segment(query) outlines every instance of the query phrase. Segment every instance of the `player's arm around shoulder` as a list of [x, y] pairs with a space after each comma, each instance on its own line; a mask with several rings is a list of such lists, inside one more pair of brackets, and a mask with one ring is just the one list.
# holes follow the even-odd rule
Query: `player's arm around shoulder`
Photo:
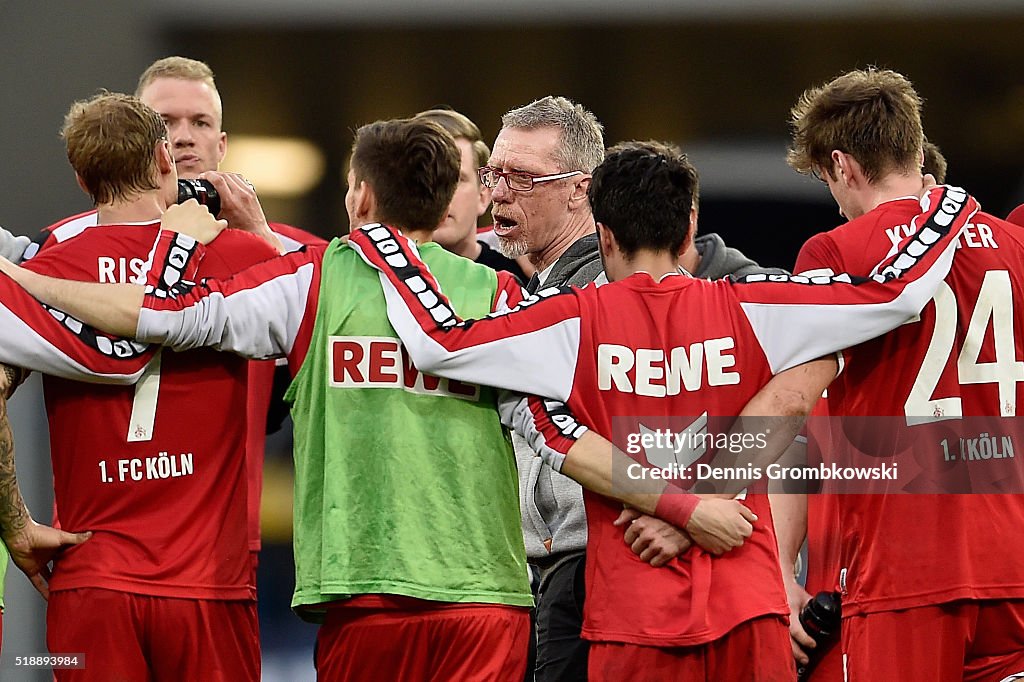
[[510, 310], [521, 303], [528, 295], [514, 275], [506, 271], [496, 271], [497, 279], [498, 284], [494, 300], [492, 303], [492, 312], [500, 312]]
[[78, 380], [105, 383], [134, 383], [153, 354], [144, 347], [123, 339], [108, 340], [95, 334], [96, 322], [109, 322], [109, 328], [127, 331], [116, 335], [131, 337], [132, 321], [137, 316], [143, 288], [137, 285], [101, 284], [65, 280], [44, 276], [0, 259], [0, 269], [9, 279], [0, 277], [0, 310], [6, 322], [0, 326], [0, 360], [32, 370]]

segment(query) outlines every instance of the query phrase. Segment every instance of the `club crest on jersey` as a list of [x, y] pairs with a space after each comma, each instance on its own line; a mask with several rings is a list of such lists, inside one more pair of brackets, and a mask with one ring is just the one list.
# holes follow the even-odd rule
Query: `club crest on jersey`
[[446, 396], [474, 402], [480, 401], [480, 386], [422, 373], [415, 368], [405, 349], [397, 339], [389, 337], [370, 337], [332, 336], [328, 338], [329, 364], [329, 385], [333, 388], [369, 388], [400, 389], [417, 394]]

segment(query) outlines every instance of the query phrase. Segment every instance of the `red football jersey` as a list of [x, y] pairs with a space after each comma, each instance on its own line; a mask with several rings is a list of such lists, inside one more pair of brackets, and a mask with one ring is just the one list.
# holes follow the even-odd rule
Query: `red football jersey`
[[[247, 427], [245, 448], [247, 459], [249, 544], [251, 551], [258, 552], [261, 546], [260, 507], [263, 478], [263, 463], [265, 451], [267, 414], [273, 395], [275, 361], [251, 361], [248, 372], [249, 392], [247, 400]], [[35, 244], [31, 245], [25, 254], [26, 261], [52, 246], [75, 238], [89, 228], [96, 226], [97, 213], [93, 210], [66, 218], [43, 229]], [[269, 226], [278, 236], [287, 252], [297, 251], [305, 246], [326, 246], [326, 240], [293, 226], [282, 223], [270, 222]], [[130, 268], [120, 273], [120, 262], [116, 281], [123, 281], [124, 276], [137, 274]]]
[[[832, 415], [898, 417], [912, 425], [977, 416], [1014, 416], [1024, 395], [1024, 330], [1014, 308], [1024, 305], [1024, 235], [1019, 228], [985, 213], [978, 213], [960, 236], [954, 266], [934, 299], [918, 318], [879, 338], [846, 351], [844, 370], [827, 391]], [[840, 495], [834, 499], [840, 509], [843, 615], [914, 607], [964, 599], [1024, 598], [1024, 553], [1017, 539], [1024, 522], [1024, 496], [967, 494], [951, 495], [896, 494], [892, 495]], [[799, 272], [821, 270], [864, 275], [912, 231], [911, 218], [919, 211], [915, 199], [890, 200], [858, 219], [808, 240], [796, 264]]]
[[[825, 494], [834, 486], [828, 481], [823, 481], [819, 493], [807, 495], [807, 522], [806, 527], [807, 549], [807, 568], [805, 588], [812, 596], [821, 591], [837, 591], [840, 567], [839, 526], [839, 515], [835, 494]], [[826, 462], [831, 435], [828, 414], [827, 401], [823, 399], [817, 403], [806, 426], [808, 463]]]
[[[181, 354], [165, 349], [135, 386], [87, 385], [50, 376], [43, 378], [50, 433], [56, 503], [64, 528], [94, 531], [91, 540], [62, 554], [56, 563], [50, 587], [55, 590], [95, 587], [161, 596], [216, 599], [252, 599], [248, 546], [245, 435], [249, 422], [243, 409], [247, 396], [247, 362], [241, 359], [207, 350]], [[145, 224], [85, 226], [74, 235], [56, 239], [24, 265], [27, 270], [83, 281], [113, 282], [138, 281], [159, 229], [159, 222]], [[247, 233], [226, 230], [210, 247], [199, 269], [200, 275], [224, 277], [277, 254], [265, 242]]]
[[[577, 379], [567, 403], [582, 422], [611, 438], [624, 417], [687, 417], [736, 415], [773, 374], [755, 334], [725, 284], [678, 276], [657, 283], [642, 273], [623, 281], [619, 287], [602, 287], [581, 301], [581, 318], [592, 321], [582, 333]], [[586, 639], [658, 646], [684, 646], [716, 640], [741, 623], [761, 615], [788, 613], [767, 496], [749, 494], [743, 502], [759, 517], [753, 534], [742, 547], [715, 558], [696, 547], [664, 567], [652, 569], [622, 541], [622, 529], [611, 525], [622, 511], [621, 503], [584, 490], [588, 524], [587, 595], [583, 633]], [[692, 360], [702, 353], [707, 364], [698, 390], [660, 396], [658, 372], [642, 380], [641, 355], [648, 349], [671, 349], [690, 348]], [[611, 386], [600, 387], [599, 347], [635, 349], [636, 369], [628, 383], [611, 380]], [[701, 320], [700, 324], [664, 325], [664, 320]], [[724, 359], [727, 370], [719, 374], [718, 362]], [[650, 418], [640, 420], [646, 427], [653, 428]], [[592, 398], [601, 389], [602, 401]], [[673, 379], [666, 378], [666, 394]], [[689, 288], [689, 295], [677, 294]]]

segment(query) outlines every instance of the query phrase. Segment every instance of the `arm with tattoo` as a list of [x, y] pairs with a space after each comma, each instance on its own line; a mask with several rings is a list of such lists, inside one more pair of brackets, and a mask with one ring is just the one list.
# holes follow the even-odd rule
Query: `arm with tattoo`
[[[6, 397], [1, 397], [0, 402], [0, 536], [9, 537], [23, 530], [27, 524], [29, 514], [22, 497], [17, 482], [15, 469], [13, 436], [8, 419]], [[7, 378], [7, 367], [4, 366]]]

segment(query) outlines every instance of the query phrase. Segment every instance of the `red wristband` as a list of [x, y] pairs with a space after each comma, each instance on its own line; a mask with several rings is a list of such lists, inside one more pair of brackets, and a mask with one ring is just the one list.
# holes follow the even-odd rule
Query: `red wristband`
[[654, 515], [681, 530], [685, 528], [700, 500], [697, 495], [689, 493], [674, 485], [668, 483], [659, 498], [655, 510]]

